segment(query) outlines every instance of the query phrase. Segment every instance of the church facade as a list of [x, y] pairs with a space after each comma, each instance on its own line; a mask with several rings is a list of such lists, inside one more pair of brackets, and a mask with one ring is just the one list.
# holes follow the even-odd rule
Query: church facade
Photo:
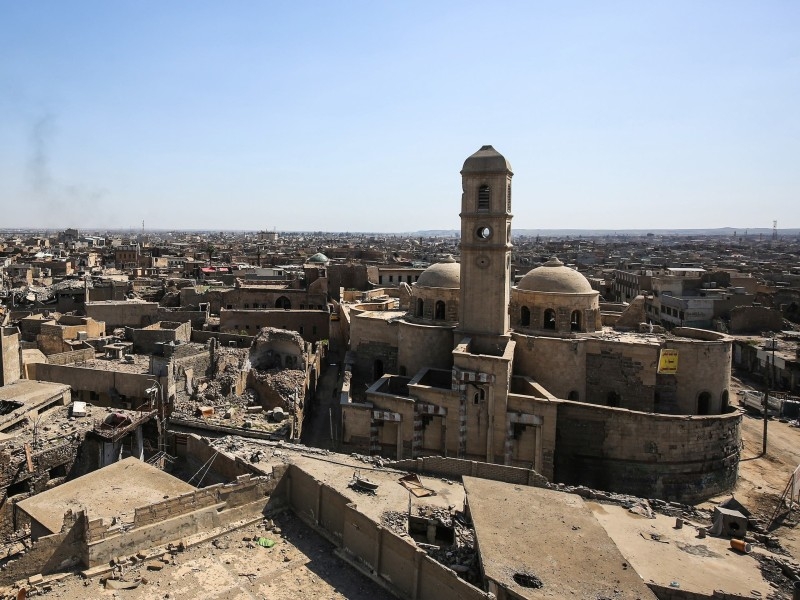
[[[401, 311], [352, 310], [347, 365], [354, 379], [369, 385], [362, 399], [342, 394], [342, 441], [350, 447], [399, 459], [437, 455], [532, 468], [553, 481], [673, 500], [695, 501], [731, 488], [736, 481], [741, 444], [740, 415], [729, 403], [732, 341], [722, 334], [680, 327], [669, 334], [640, 333], [639, 328], [603, 326], [598, 295], [583, 275], [554, 258], [526, 274], [514, 287], [511, 268], [512, 170], [508, 161], [491, 146], [485, 146], [465, 160], [462, 170], [460, 262], [451, 259], [429, 266], [411, 287], [401, 283]], [[664, 349], [678, 354], [678, 370], [673, 373], [659, 373], [659, 359]], [[634, 313], [620, 322], [637, 321]]]

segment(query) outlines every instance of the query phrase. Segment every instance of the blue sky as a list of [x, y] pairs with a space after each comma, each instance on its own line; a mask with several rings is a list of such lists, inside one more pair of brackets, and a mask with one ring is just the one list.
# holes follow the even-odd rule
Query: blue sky
[[587, 2], [278, 2], [32, 1], [0, 0], [0, 227], [130, 227], [165, 228], [392, 231], [458, 227], [461, 164], [479, 146], [492, 143], [514, 165], [514, 228], [643, 228], [742, 227], [800, 227], [800, 1]]

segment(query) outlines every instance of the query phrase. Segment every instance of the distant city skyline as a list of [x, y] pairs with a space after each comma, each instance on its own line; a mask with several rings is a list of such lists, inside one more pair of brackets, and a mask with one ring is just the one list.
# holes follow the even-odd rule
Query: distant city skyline
[[568, 5], [523, 2], [293, 3], [107, 3], [83, 1], [22, 3], [0, 0], [0, 228], [140, 229], [142, 220], [152, 229], [402, 232], [457, 229], [461, 164], [482, 145], [491, 143], [513, 165], [513, 230], [647, 230], [731, 228], [770, 230], [775, 218], [780, 232], [800, 228], [800, 8], [797, 2], [579, 2]]

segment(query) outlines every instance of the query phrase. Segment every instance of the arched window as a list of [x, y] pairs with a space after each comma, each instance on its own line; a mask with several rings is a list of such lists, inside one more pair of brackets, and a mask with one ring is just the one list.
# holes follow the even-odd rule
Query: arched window
[[289, 298], [282, 296], [277, 299], [275, 303], [275, 307], [288, 310], [292, 307]]
[[580, 311], [576, 310], [572, 311], [571, 318], [571, 322], [570, 326], [572, 331], [581, 331], [581, 316]]
[[478, 197], [477, 212], [490, 212], [490, 189], [488, 185], [481, 185], [478, 191]]
[[726, 413], [729, 406], [729, 393], [727, 389], [722, 392], [721, 399], [721, 406], [720, 413]]
[[440, 300], [436, 302], [435, 307], [435, 311], [434, 318], [437, 320], [445, 320], [445, 311], [446, 307], [444, 302]]
[[578, 401], [579, 399], [579, 393], [577, 390], [573, 390], [569, 392], [567, 400]]
[[544, 313], [543, 328], [547, 329], [556, 330], [556, 315], [555, 310], [551, 309], [546, 309]]
[[477, 405], [484, 401], [486, 397], [486, 392], [484, 388], [478, 388], [475, 392], [473, 396], [473, 404]]
[[607, 406], [612, 407], [619, 407], [621, 402], [621, 397], [619, 393], [615, 391], [611, 391], [607, 394], [606, 401]]
[[710, 392], [703, 392], [699, 394], [697, 402], [697, 415], [708, 415], [710, 410], [711, 396]]
[[520, 312], [520, 326], [526, 327], [530, 326], [531, 319], [531, 315], [530, 310], [527, 306], [522, 306]]
[[424, 302], [422, 298], [418, 298], [416, 304], [416, 316], [418, 317], [422, 317], [423, 315]]

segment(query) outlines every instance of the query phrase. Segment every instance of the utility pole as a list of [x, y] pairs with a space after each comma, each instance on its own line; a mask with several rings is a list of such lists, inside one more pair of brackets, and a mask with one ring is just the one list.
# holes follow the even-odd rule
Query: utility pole
[[768, 415], [769, 405], [768, 401], [770, 388], [774, 388], [775, 376], [775, 358], [776, 340], [774, 336], [770, 340], [772, 348], [771, 373], [768, 368], [769, 378], [769, 383], [765, 392], [763, 401], [764, 405], [764, 409], [762, 455], [766, 455], [767, 451], [768, 419]]

